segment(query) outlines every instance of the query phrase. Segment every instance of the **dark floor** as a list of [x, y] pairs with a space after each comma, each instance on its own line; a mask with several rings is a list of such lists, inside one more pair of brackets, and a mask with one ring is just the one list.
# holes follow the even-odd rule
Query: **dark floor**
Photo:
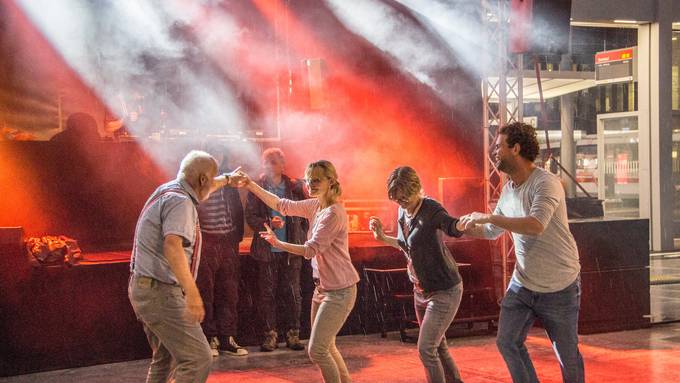
[[[585, 359], [587, 381], [613, 383], [617, 382], [656, 383], [680, 382], [680, 371], [677, 367], [680, 356], [680, 323], [659, 325], [643, 330], [581, 336], [581, 351]], [[414, 344], [399, 342], [397, 333], [390, 333], [386, 340], [376, 335], [339, 337], [338, 347], [345, 357], [355, 382], [385, 382], [402, 383], [424, 382], [424, 375]], [[303, 352], [279, 351], [264, 354], [251, 347], [249, 356], [239, 358], [223, 356], [215, 359], [209, 382], [267, 383], [282, 382], [320, 382], [320, 375]], [[510, 378], [496, 349], [493, 335], [449, 339], [452, 355], [459, 365], [465, 383], [509, 382]], [[0, 379], [0, 382], [90, 382], [94, 383], [111, 382], [143, 382], [149, 360], [141, 360], [131, 362], [112, 364], [65, 370]], [[540, 329], [534, 329], [526, 340], [542, 383], [561, 382], [559, 368], [549, 343]]]

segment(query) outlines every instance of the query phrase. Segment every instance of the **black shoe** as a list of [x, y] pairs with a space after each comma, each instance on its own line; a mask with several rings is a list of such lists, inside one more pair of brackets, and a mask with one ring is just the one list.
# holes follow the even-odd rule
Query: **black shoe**
[[239, 345], [232, 336], [227, 337], [220, 337], [219, 348], [219, 353], [235, 356], [244, 356], [248, 355], [248, 351], [243, 347]]

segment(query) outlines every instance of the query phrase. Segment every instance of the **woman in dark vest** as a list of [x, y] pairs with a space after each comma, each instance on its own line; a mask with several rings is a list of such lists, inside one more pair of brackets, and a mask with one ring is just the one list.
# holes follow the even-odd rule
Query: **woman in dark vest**
[[418, 176], [413, 168], [405, 166], [396, 168], [390, 175], [387, 182], [388, 198], [399, 205], [398, 217], [398, 237], [392, 237], [385, 235], [381, 221], [376, 217], [370, 218], [370, 227], [376, 239], [402, 251], [406, 258], [408, 275], [414, 286], [414, 305], [420, 328], [418, 343], [419, 356], [425, 368], [428, 383], [448, 382], [462, 382], [459, 371], [449, 353], [445, 333], [455, 316], [462, 298], [463, 284], [454, 259], [443, 242], [442, 234], [459, 237], [463, 234], [457, 218], [451, 217], [437, 201], [425, 196]]

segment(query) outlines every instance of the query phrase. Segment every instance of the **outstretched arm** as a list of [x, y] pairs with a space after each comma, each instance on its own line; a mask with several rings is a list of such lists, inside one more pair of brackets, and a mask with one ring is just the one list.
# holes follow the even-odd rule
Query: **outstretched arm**
[[543, 224], [535, 218], [531, 216], [521, 217], [507, 217], [502, 215], [479, 213], [481, 212], [475, 212], [461, 218], [461, 222], [466, 228], [465, 233], [474, 236], [481, 233], [483, 238], [488, 238], [482, 225], [489, 224], [497, 228], [503, 229], [514, 233], [528, 235], [538, 235], [542, 233], [544, 229]]
[[233, 179], [238, 177], [240, 184], [244, 185], [249, 191], [263, 202], [273, 210], [278, 210], [277, 206], [279, 202], [280, 198], [274, 194], [269, 192], [256, 183], [252, 181], [248, 175], [242, 171], [234, 172]]
[[295, 255], [304, 256], [305, 252], [305, 247], [306, 246], [279, 241], [276, 235], [268, 224], [264, 222], [264, 227], [266, 231], [260, 232], [260, 236], [264, 239], [274, 247], [284, 250], [289, 253]]

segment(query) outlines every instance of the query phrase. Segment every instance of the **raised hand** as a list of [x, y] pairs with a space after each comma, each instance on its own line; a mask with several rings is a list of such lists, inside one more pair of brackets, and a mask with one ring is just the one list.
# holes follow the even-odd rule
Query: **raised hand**
[[242, 187], [247, 186], [250, 181], [250, 177], [242, 170], [240, 166], [228, 174], [229, 178], [229, 186], [234, 187]]
[[384, 236], [383, 226], [381, 221], [379, 217], [374, 216], [369, 217], [369, 228], [373, 233], [375, 239], [378, 240], [383, 240]]
[[261, 238], [262, 238], [269, 243], [274, 247], [278, 247], [279, 241], [272, 229], [267, 223], [264, 224], [266, 231], [263, 231], [259, 232]]

